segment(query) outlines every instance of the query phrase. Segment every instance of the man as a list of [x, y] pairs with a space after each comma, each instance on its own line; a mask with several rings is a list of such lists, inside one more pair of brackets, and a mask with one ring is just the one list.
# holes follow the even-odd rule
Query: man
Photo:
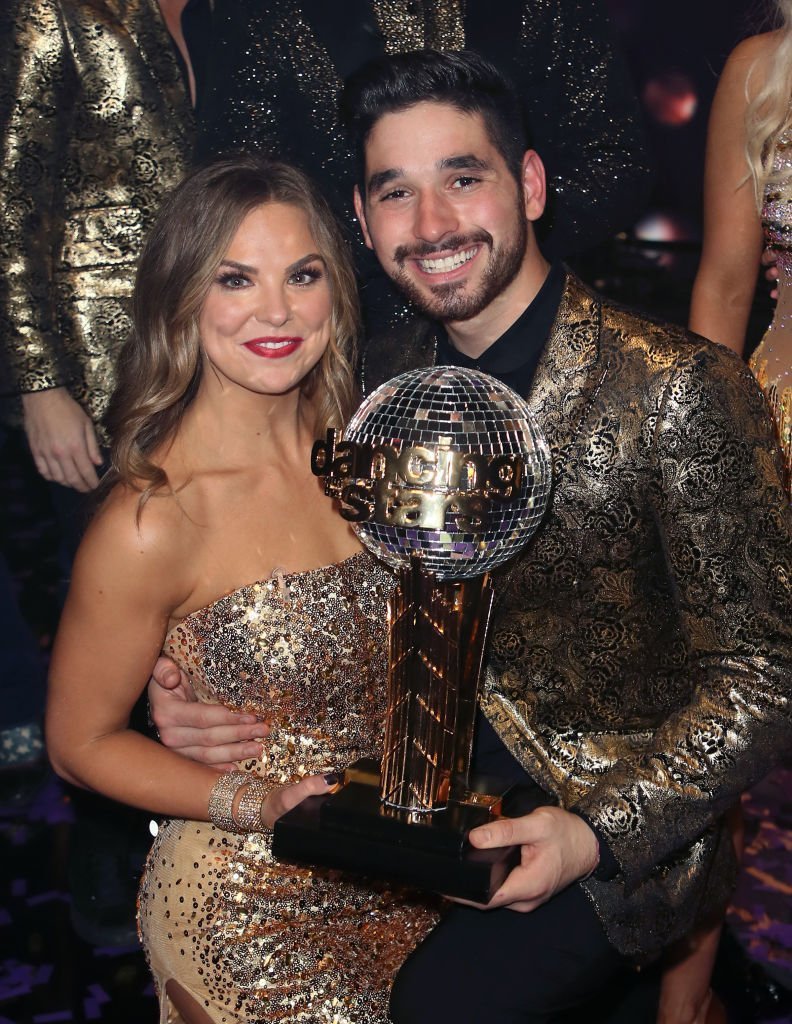
[[[481, 368], [524, 393], [550, 445], [555, 476], [551, 508], [533, 542], [499, 576], [476, 762], [489, 773], [537, 784], [554, 805], [470, 833], [476, 847], [522, 844], [522, 858], [486, 911], [455, 907], [404, 967], [393, 990], [395, 1021], [547, 1021], [582, 1006], [628, 959], [647, 960], [726, 904], [734, 875], [734, 848], [720, 817], [744, 789], [764, 774], [788, 742], [790, 682], [790, 512], [780, 484], [777, 455], [761, 397], [745, 368], [726, 352], [682, 330], [611, 307], [558, 265], [547, 266], [531, 227], [543, 211], [545, 184], [542, 161], [525, 143], [516, 101], [492, 66], [473, 55], [421, 51], [370, 64], [348, 84], [343, 107], [361, 156], [355, 204], [365, 238], [389, 275], [430, 319], [370, 341], [362, 370], [366, 390], [410, 367], [442, 361]], [[256, 726], [219, 725], [220, 740], [255, 734]], [[182, 747], [200, 733], [171, 734]]]
[[211, 5], [207, 0], [192, 0], [188, 9], [188, 41], [194, 54], [205, 52], [203, 83], [197, 103], [199, 150], [202, 154], [252, 149], [301, 166], [319, 181], [339, 217], [350, 227], [366, 319], [371, 326], [405, 318], [404, 303], [390, 289], [375, 260], [360, 243], [352, 209], [353, 157], [336, 110], [342, 80], [371, 58], [430, 47], [441, 51], [471, 49], [488, 58], [515, 83], [547, 168], [553, 197], [538, 228], [545, 253], [567, 258], [614, 236], [635, 221], [648, 197], [650, 176], [639, 108], [624, 59], [614, 45], [605, 4], [591, 0], [501, 0], [495, 18], [486, 3], [455, 0], [345, 0], [342, 8], [322, 0], [270, 0], [267, 4], [232, 0], [213, 4], [210, 41], [189, 29], [190, 18]]

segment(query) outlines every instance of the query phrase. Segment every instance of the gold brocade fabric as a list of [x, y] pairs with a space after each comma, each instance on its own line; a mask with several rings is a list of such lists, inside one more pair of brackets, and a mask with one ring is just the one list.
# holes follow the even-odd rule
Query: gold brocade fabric
[[4, 0], [0, 8], [0, 278], [0, 394], [15, 394], [65, 386], [96, 421], [103, 413], [114, 384], [114, 361], [130, 327], [130, 302], [137, 256], [164, 192], [180, 181], [192, 149], [193, 117], [173, 46], [155, 0]]
[[[781, 482], [778, 452], [763, 396], [747, 368], [734, 354], [681, 330], [612, 306], [570, 275], [527, 401], [550, 446], [555, 477], [550, 510], [534, 539], [512, 564], [495, 574], [496, 601], [482, 707], [501, 738], [534, 779], [566, 807], [576, 807], [602, 831], [621, 869], [613, 880], [583, 882], [614, 945], [626, 955], [648, 959], [728, 900], [735, 871], [734, 851], [720, 816], [788, 750], [792, 728], [792, 515]], [[390, 375], [434, 360], [433, 328], [426, 325], [372, 341], [365, 354], [364, 381], [367, 392]]]
[[[315, 1024], [385, 1024], [390, 986], [397, 968], [438, 919], [433, 901], [321, 869], [300, 868], [273, 860], [268, 834], [233, 835], [202, 822], [171, 820], [162, 825], [150, 855], [140, 891], [139, 920], [142, 941], [162, 999], [162, 1024], [168, 1019], [163, 985], [171, 977], [189, 991], [215, 1022], [309, 1022]], [[261, 761], [247, 761], [242, 768], [280, 785], [313, 774], [342, 769], [358, 757], [380, 755], [386, 695], [385, 597], [394, 579], [363, 552], [335, 566], [276, 578], [247, 586], [188, 616], [168, 634], [164, 651], [188, 671], [199, 699], [266, 716], [273, 726]]]
[[777, 259], [779, 296], [773, 321], [751, 359], [751, 367], [766, 395], [774, 418], [783, 455], [787, 490], [792, 490], [792, 138], [780, 137], [776, 148], [774, 171], [781, 179], [766, 186], [762, 215], [766, 244], [775, 251]]

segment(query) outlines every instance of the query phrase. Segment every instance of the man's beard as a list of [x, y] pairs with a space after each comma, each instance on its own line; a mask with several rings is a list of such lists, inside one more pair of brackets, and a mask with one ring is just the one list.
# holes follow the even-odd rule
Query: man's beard
[[[524, 260], [527, 243], [527, 221], [521, 207], [518, 211], [516, 237], [495, 250], [492, 236], [484, 230], [465, 236], [459, 235], [448, 239], [438, 246], [399, 247], [393, 255], [397, 269], [391, 276], [394, 283], [418, 311], [431, 318], [445, 322], [465, 321], [474, 318], [492, 303], [511, 283], [517, 275]], [[467, 282], [461, 281], [421, 287], [403, 270], [407, 258], [429, 258], [439, 252], [451, 249], [459, 251], [474, 245], [483, 244], [489, 248], [489, 258], [477, 288], [471, 292], [465, 291]]]

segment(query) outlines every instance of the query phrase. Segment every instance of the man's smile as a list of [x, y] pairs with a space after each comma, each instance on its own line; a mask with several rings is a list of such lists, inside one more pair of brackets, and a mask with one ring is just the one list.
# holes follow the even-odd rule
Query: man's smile
[[479, 246], [474, 247], [441, 257], [429, 257], [417, 258], [415, 262], [424, 273], [433, 274], [441, 274], [453, 271], [464, 265], [474, 258], [478, 251]]

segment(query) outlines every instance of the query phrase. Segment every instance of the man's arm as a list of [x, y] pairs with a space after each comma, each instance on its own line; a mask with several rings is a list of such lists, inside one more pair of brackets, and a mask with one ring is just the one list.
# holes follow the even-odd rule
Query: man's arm
[[10, 0], [0, 13], [0, 59], [4, 71], [0, 84], [0, 308], [4, 370], [3, 391], [26, 393], [64, 385], [55, 325], [53, 270], [53, 250], [63, 228], [63, 215], [57, 199], [71, 125], [74, 98], [79, 88], [58, 6], [50, 0], [34, 4]]
[[150, 715], [162, 743], [186, 758], [219, 768], [228, 769], [235, 767], [235, 763], [250, 757], [260, 757], [262, 748], [261, 740], [269, 733], [269, 726], [254, 715], [234, 712], [218, 704], [207, 704], [197, 702], [188, 678], [170, 658], [161, 657], [156, 663], [148, 689]]
[[654, 505], [670, 571], [675, 582], [680, 621], [689, 655], [690, 699], [658, 728], [651, 745], [638, 759], [616, 764], [575, 807], [607, 840], [628, 885], [641, 881], [658, 865], [697, 838], [788, 751], [792, 713], [792, 513], [781, 484], [779, 457], [764, 399], [753, 378], [735, 356], [714, 346], [703, 346], [673, 368], [659, 401], [654, 443], [655, 480]]
[[[788, 750], [792, 713], [792, 514], [780, 481], [778, 452], [763, 397], [751, 375], [734, 355], [707, 345], [674, 369], [659, 400], [655, 439], [656, 484], [655, 503], [691, 654], [688, 667], [693, 674], [690, 700], [659, 728], [649, 749], [638, 759], [616, 764], [571, 811], [545, 807], [514, 821], [502, 820], [470, 832], [471, 843], [480, 848], [522, 844], [522, 859], [490, 905], [530, 911], [575, 880], [595, 869], [595, 877], [607, 879], [621, 873], [628, 885], [639, 883], [659, 864], [694, 841]], [[601, 864], [591, 855], [599, 836]]]

